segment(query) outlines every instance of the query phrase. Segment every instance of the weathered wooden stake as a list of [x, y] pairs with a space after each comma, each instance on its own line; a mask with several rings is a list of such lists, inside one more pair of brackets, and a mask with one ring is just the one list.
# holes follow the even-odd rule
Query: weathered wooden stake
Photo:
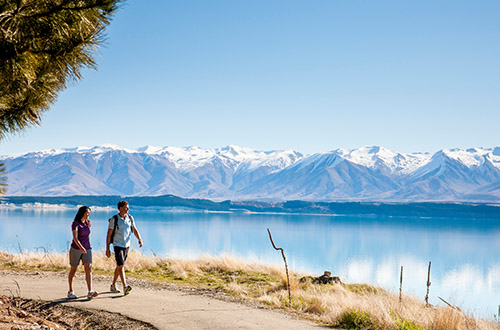
[[451, 304], [442, 298], [438, 296], [438, 298], [450, 307], [459, 311], [460, 311], [462, 310], [458, 307]]
[[425, 298], [426, 306], [430, 305], [429, 304], [428, 302], [429, 292], [429, 288], [431, 284], [430, 279], [431, 263], [430, 261], [429, 264], [428, 269], [427, 286], [427, 292]]
[[403, 275], [403, 266], [401, 266], [400, 279], [400, 283], [399, 296], [399, 300], [401, 304], [402, 298], [402, 291]]
[[272, 236], [270, 231], [268, 227], [267, 229], [270, 239], [271, 243], [275, 250], [281, 250], [281, 252], [285, 265], [287, 280], [287, 286], [289, 298], [289, 303], [291, 306], [291, 295], [289, 277], [287, 264], [286, 259], [284, 252], [285, 251], [281, 248], [277, 248], [274, 243], [272, 237]]

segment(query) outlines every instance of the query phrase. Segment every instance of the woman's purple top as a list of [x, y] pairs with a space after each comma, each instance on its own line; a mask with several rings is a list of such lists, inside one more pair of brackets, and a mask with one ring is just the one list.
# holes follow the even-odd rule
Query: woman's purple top
[[[83, 223], [79, 221], [74, 221], [72, 224], [72, 231], [76, 229], [77, 229], [77, 235], [78, 239], [83, 247], [86, 249], [91, 249], [89, 238], [91, 225], [89, 220], [87, 224]], [[78, 245], [73, 240], [71, 246], [72, 247], [76, 249], [79, 249]]]

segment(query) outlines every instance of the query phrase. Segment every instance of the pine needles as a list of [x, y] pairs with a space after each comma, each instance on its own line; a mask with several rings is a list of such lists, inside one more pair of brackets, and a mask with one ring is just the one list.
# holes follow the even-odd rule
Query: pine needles
[[40, 124], [42, 112], [46, 111], [56, 99], [59, 92], [65, 88], [69, 80], [77, 80], [82, 78], [81, 71], [83, 67], [96, 68], [94, 57], [97, 51], [97, 47], [104, 39], [104, 31], [121, 0], [5, 0], [0, 3], [0, 141], [6, 134], [22, 130], [29, 126]]

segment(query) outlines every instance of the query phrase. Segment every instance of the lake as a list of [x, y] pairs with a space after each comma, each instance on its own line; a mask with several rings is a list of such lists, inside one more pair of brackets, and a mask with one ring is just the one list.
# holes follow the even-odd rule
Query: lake
[[[195, 212], [157, 208], [135, 208], [132, 204], [130, 212], [134, 217], [144, 241], [143, 253], [167, 257], [194, 258], [204, 254], [219, 255], [226, 253], [248, 260], [277, 265], [283, 268], [281, 253], [273, 249], [266, 228], [270, 229], [276, 246], [284, 248], [290, 270], [306, 274], [320, 275], [327, 269], [347, 283], [371, 283], [398, 293], [400, 267], [404, 266], [403, 292], [421, 298], [425, 298], [428, 262], [432, 261], [429, 303], [443, 305], [438, 296], [472, 314], [491, 319], [497, 314], [500, 303], [500, 219], [480, 219], [436, 218], [314, 215], [219, 213]], [[71, 241], [70, 225], [77, 209], [47, 208], [16, 208], [0, 207], [0, 249], [11, 252], [40, 250], [66, 251]], [[91, 242], [94, 250], [104, 250], [107, 221], [115, 212], [112, 208], [93, 209], [91, 216], [92, 228]], [[133, 238], [133, 248], [138, 248], [137, 241]]]

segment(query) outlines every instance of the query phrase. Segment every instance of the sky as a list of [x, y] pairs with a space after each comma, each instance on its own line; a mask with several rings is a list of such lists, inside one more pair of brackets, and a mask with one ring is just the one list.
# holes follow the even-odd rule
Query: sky
[[118, 11], [106, 32], [106, 40], [97, 57], [98, 70], [83, 70], [83, 79], [69, 84], [49, 111], [44, 113], [41, 125], [10, 136], [0, 142], [0, 154], [16, 154], [39, 150], [110, 144], [132, 149], [148, 145], [161, 146], [216, 148], [233, 145], [260, 150], [294, 150], [307, 154], [343, 148], [349, 149], [377, 145], [402, 153], [434, 152], [444, 148], [500, 147], [500, 0], [474, 0], [365, 1], [357, 0], [251, 0], [128, 0]]

